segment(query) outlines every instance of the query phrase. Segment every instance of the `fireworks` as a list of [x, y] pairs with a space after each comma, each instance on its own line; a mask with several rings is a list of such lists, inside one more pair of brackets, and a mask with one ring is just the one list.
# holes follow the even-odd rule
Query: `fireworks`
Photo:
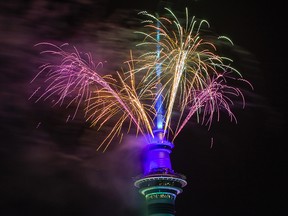
[[[63, 105], [66, 100], [66, 106], [76, 105], [74, 118], [81, 106], [85, 112], [85, 119], [91, 122], [91, 126], [97, 126], [99, 131], [107, 122], [113, 122], [112, 128], [98, 148], [105, 151], [111, 142], [117, 137], [121, 139], [124, 128], [129, 131], [133, 128], [136, 135], [140, 134], [149, 139], [154, 137], [153, 130], [161, 127], [167, 139], [174, 140], [189, 121], [195, 114], [200, 123], [211, 125], [215, 113], [218, 120], [221, 111], [226, 111], [232, 120], [236, 120], [231, 108], [234, 97], [240, 97], [245, 106], [244, 97], [240, 89], [229, 85], [229, 79], [247, 82], [236, 69], [231, 66], [232, 60], [217, 54], [217, 41], [223, 39], [233, 45], [230, 39], [222, 36], [215, 39], [205, 35], [202, 31], [203, 27], [209, 28], [209, 23], [204, 20], [198, 20], [194, 17], [190, 18], [186, 8], [186, 19], [179, 19], [171, 10], [166, 8], [167, 15], [159, 16], [144, 12], [139, 13], [144, 17], [144, 30], [135, 32], [143, 36], [143, 40], [136, 45], [143, 52], [136, 57], [130, 54], [130, 59], [124, 62], [125, 66], [121, 70], [110, 73], [105, 72], [105, 63], [95, 63], [90, 54], [79, 52], [75, 47], [73, 52], [65, 51], [65, 46], [57, 46], [47, 43], [42, 43], [37, 45], [47, 45], [52, 48], [41, 52], [58, 57], [61, 62], [44, 64], [33, 81], [44, 72], [47, 76], [46, 82], [48, 84], [43, 94], [37, 97], [37, 101], [56, 97], [53, 104]], [[161, 126], [157, 126], [156, 117], [160, 119]]]

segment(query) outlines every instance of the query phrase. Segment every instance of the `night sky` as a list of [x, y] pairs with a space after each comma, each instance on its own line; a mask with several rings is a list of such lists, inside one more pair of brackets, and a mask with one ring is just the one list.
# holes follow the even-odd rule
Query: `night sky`
[[[85, 52], [90, 52], [95, 59], [107, 60], [112, 71], [127, 57], [128, 50], [133, 44], [133, 32], [137, 27], [137, 11], [142, 10], [156, 11], [158, 7], [158, 1], [146, 0], [140, 2], [128, 0], [114, 2], [109, 0], [74, 0], [58, 1], [32, 0], [26, 1], [12, 0], [0, 3], [0, 60], [1, 66], [0, 81], [1, 85], [0, 100], [1, 133], [0, 150], [0, 216], [32, 215], [53, 216], [77, 215], [82, 216], [102, 215], [113, 216], [141, 216], [143, 211], [143, 199], [133, 185], [133, 178], [141, 173], [140, 156], [140, 148], [136, 140], [128, 135], [122, 144], [115, 144], [105, 153], [95, 151], [99, 141], [98, 134], [80, 117], [76, 117], [73, 121], [66, 123], [67, 110], [62, 107], [53, 107], [43, 101], [37, 103], [28, 99], [39, 83], [30, 83], [37, 72], [43, 57], [39, 55], [40, 49], [33, 45], [45, 41], [58, 44], [68, 43]], [[244, 109], [237, 107], [234, 111], [237, 118], [237, 124], [223, 114], [219, 122], [214, 122], [209, 130], [206, 126], [194, 123], [189, 124], [174, 142], [175, 146], [171, 155], [172, 166], [175, 171], [186, 175], [188, 184], [176, 199], [176, 216], [183, 216], [229, 216], [253, 216], [264, 215], [283, 216], [288, 214], [287, 195], [287, 141], [286, 136], [287, 118], [285, 106], [287, 102], [287, 75], [285, 50], [286, 40], [285, 26], [282, 11], [286, 7], [277, 1], [255, 1], [199, 0], [191, 1], [177, 0], [169, 6], [176, 11], [183, 11], [186, 5], [191, 15], [208, 20], [214, 32], [230, 37], [235, 45], [235, 49], [231, 54], [239, 71], [253, 84], [254, 90], [245, 89], [246, 106]]]

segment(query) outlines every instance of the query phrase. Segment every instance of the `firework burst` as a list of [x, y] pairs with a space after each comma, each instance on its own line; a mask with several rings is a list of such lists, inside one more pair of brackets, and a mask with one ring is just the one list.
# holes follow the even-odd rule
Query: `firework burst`
[[[154, 136], [153, 131], [157, 127], [155, 119], [160, 116], [163, 125], [163, 131], [167, 138], [174, 140], [180, 132], [195, 114], [201, 123], [210, 125], [216, 113], [218, 120], [220, 111], [225, 110], [232, 120], [237, 120], [230, 108], [233, 104], [233, 97], [240, 97], [244, 105], [244, 97], [239, 88], [229, 86], [228, 80], [232, 79], [247, 82], [236, 69], [231, 66], [232, 60], [217, 54], [217, 47], [215, 42], [204, 35], [201, 30], [204, 25], [209, 29], [209, 23], [204, 20], [199, 21], [194, 17], [190, 18], [186, 8], [186, 19], [179, 20], [171, 10], [166, 8], [167, 16], [153, 15], [144, 11], [139, 14], [145, 17], [143, 31], [135, 32], [143, 36], [143, 40], [136, 45], [143, 52], [136, 57], [130, 54], [130, 60], [126, 61], [119, 71], [106, 72], [104, 63], [100, 62], [95, 63], [89, 53], [81, 53], [74, 47], [72, 52], [65, 51], [67, 44], [60, 46], [48, 43], [41, 43], [36, 46], [45, 45], [51, 47], [41, 52], [55, 57], [61, 62], [44, 64], [40, 67], [40, 71], [32, 81], [42, 74], [46, 74], [46, 87], [40, 97], [37, 92], [41, 87], [37, 88], [31, 98], [38, 95], [36, 101], [54, 98], [53, 105], [60, 105], [64, 104], [68, 107], [72, 105], [76, 106], [73, 118], [81, 107], [84, 111], [86, 120], [99, 130], [109, 122], [113, 122], [112, 128], [98, 148], [105, 151], [112, 141], [117, 137], [121, 140], [125, 127], [129, 132], [132, 127], [136, 135], [140, 134], [149, 139]], [[225, 40], [232, 43], [231, 39], [221, 36], [217, 40]]]

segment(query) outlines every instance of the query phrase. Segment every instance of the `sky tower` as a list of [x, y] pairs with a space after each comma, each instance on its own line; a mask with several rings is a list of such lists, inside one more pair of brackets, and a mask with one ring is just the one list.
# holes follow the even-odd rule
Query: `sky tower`
[[[147, 214], [149, 216], [175, 216], [175, 202], [177, 195], [181, 193], [183, 188], [187, 183], [184, 176], [173, 171], [170, 159], [170, 154], [174, 146], [174, 144], [165, 139], [164, 122], [165, 122], [163, 106], [163, 97], [160, 92], [161, 82], [159, 81], [156, 91], [158, 93], [155, 105], [156, 112], [155, 121], [155, 128], [153, 131], [153, 138], [151, 138], [143, 153], [143, 174], [135, 180], [135, 186], [139, 188], [139, 192], [145, 197]], [[161, 72], [161, 62], [156, 65], [156, 72], [159, 79]], [[156, 50], [156, 58], [160, 58], [160, 47], [158, 42]], [[160, 32], [158, 28], [156, 36], [157, 41], [160, 41]], [[159, 23], [157, 23], [158, 27], [159, 29]]]
[[144, 173], [141, 177], [137, 178], [135, 182], [135, 186], [139, 188], [140, 193], [145, 196], [147, 211], [147, 216], [175, 216], [175, 202], [177, 195], [181, 193], [183, 188], [187, 183], [185, 179], [185, 176], [174, 172], [171, 165], [170, 156], [173, 147], [172, 143], [167, 141], [163, 136], [163, 131], [159, 130], [154, 130], [154, 134], [155, 136], [152, 142], [149, 143], [144, 151]]

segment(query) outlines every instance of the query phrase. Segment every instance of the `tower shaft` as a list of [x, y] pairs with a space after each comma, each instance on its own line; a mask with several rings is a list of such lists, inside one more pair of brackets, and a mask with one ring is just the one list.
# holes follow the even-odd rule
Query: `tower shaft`
[[[175, 203], [177, 195], [181, 193], [183, 188], [187, 183], [184, 175], [178, 174], [173, 171], [170, 159], [170, 154], [173, 148], [173, 144], [167, 141], [163, 140], [163, 136], [159, 135], [155, 137], [154, 141], [149, 144], [144, 152], [144, 174], [136, 179], [135, 186], [139, 188], [139, 192], [145, 197], [147, 213], [147, 216], [174, 216], [176, 212], [175, 209]], [[154, 135], [157, 135], [156, 131]]]

